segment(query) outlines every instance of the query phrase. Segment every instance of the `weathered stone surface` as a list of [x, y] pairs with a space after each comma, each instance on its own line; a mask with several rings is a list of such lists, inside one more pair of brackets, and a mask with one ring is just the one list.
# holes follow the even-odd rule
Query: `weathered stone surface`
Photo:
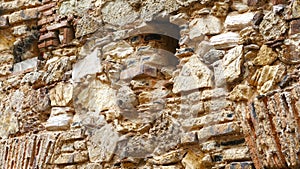
[[210, 41], [213, 46], [217, 49], [224, 49], [231, 48], [237, 46], [238, 42], [239, 42], [240, 38], [239, 34], [234, 32], [229, 32], [225, 33], [211, 37]]
[[190, 58], [190, 59], [182, 68], [180, 72], [178, 77], [175, 77], [174, 81], [174, 85], [173, 92], [176, 93], [193, 90], [201, 88], [205, 88], [212, 87], [212, 78], [213, 72], [203, 63], [202, 63], [196, 55], [195, 55]]
[[66, 106], [70, 103], [73, 98], [73, 85], [69, 83], [58, 83], [55, 87], [50, 90], [50, 94], [51, 106]]
[[204, 35], [212, 35], [216, 34], [221, 33], [222, 29], [222, 25], [220, 19], [217, 18], [213, 16], [207, 15], [209, 16], [204, 16], [200, 18], [197, 18], [191, 21], [189, 25], [190, 29], [189, 35], [190, 39], [195, 40], [200, 39], [198, 38]]
[[93, 18], [86, 15], [84, 17], [79, 20], [76, 27], [75, 36], [77, 38], [79, 38], [86, 35], [93, 33], [98, 30], [101, 25], [101, 23]]
[[56, 130], [65, 130], [69, 129], [70, 125], [72, 121], [73, 115], [73, 111], [71, 108], [67, 107], [62, 108], [58, 107], [52, 107], [51, 112], [51, 114], [45, 125], [46, 129], [51, 131]]
[[300, 63], [299, 43], [299, 40], [300, 38], [298, 33], [297, 35], [291, 38], [284, 40], [284, 45], [282, 46], [283, 50], [280, 51], [278, 56], [281, 61], [287, 64], [296, 64]]
[[241, 101], [245, 100], [246, 101], [251, 98], [252, 94], [253, 96], [253, 91], [249, 85], [240, 84], [236, 86], [230, 93], [228, 97], [230, 100], [235, 101]]
[[28, 9], [15, 12], [10, 15], [8, 19], [10, 24], [12, 24], [24, 21], [35, 19], [37, 19], [38, 15], [38, 11], [37, 8], [30, 8], [32, 9]]
[[250, 84], [257, 86], [259, 92], [261, 93], [265, 93], [275, 88], [276, 83], [280, 81], [283, 77], [285, 73], [286, 69], [283, 65], [279, 65], [269, 66], [268, 65], [256, 70], [256, 71], [253, 76], [249, 79]]
[[272, 50], [273, 49], [265, 45], [263, 45], [260, 49], [258, 53], [256, 58], [253, 60], [253, 64], [261, 66], [268, 65], [269, 65], [274, 62], [277, 58], [277, 54], [276, 52]]
[[226, 17], [225, 24], [225, 28], [229, 30], [240, 30], [246, 27], [251, 25], [251, 22], [253, 18], [254, 14], [255, 13], [250, 12], [248, 13], [240, 14], [233, 12]]
[[116, 25], [122, 26], [133, 22], [138, 18], [139, 14], [125, 1], [121, 0], [117, 0], [116, 2], [109, 2], [103, 7], [101, 11], [103, 16], [103, 21], [111, 24]]
[[223, 17], [227, 15], [229, 8], [229, 4], [225, 2], [214, 2], [214, 5], [212, 9], [212, 14], [219, 17]]
[[111, 124], [108, 124], [99, 129], [94, 131], [93, 136], [92, 134], [89, 143], [88, 141], [88, 146], [89, 158], [91, 162], [102, 162], [109, 161], [112, 157], [115, 151], [116, 146], [119, 139], [118, 133], [114, 130]]
[[300, 7], [299, 9], [300, 1], [299, 0], [295, 0], [294, 2], [293, 0], [292, 7], [292, 18], [300, 18]]
[[243, 46], [241, 45], [229, 50], [228, 53], [224, 56], [223, 60], [224, 74], [225, 78], [228, 83], [232, 83], [233, 82], [239, 78], [242, 72], [243, 55]]
[[0, 75], [7, 75], [11, 73], [11, 69], [13, 68], [14, 58], [14, 56], [10, 54], [6, 53], [2, 54], [1, 53], [0, 62], [1, 63], [0, 70]]
[[81, 78], [85, 77], [87, 75], [92, 74], [96, 74], [97, 72], [101, 72], [102, 68], [100, 63], [100, 59], [98, 56], [98, 51], [96, 48], [94, 51], [83, 59], [78, 61], [78, 62], [73, 65], [72, 75], [72, 79], [76, 82], [80, 82]]
[[191, 151], [189, 151], [182, 160], [181, 162], [186, 169], [201, 169], [206, 167], [204, 166], [202, 161], [201, 161], [204, 156], [202, 153], [199, 155], [198, 155]]
[[259, 30], [260, 32], [263, 36], [265, 40], [273, 40], [277, 39], [285, 33], [288, 28], [286, 21], [278, 15], [271, 11], [266, 14], [263, 19], [259, 26]]
[[220, 50], [219, 50], [212, 49], [208, 51], [203, 57], [203, 58], [205, 62], [205, 63], [210, 64], [211, 64], [218, 60], [222, 59], [225, 53], [224, 51]]
[[21, 72], [29, 69], [33, 69], [37, 67], [37, 57], [30, 59], [14, 64], [13, 69], [14, 74], [16, 72]]

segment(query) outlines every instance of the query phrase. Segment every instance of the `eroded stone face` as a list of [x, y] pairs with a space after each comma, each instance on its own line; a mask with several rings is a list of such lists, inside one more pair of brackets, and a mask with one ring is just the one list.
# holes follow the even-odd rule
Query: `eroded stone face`
[[182, 168], [199, 169], [222, 168], [226, 169], [251, 168], [298, 168], [300, 163], [297, 157], [298, 146], [297, 142], [298, 132], [299, 90], [297, 85], [299, 80], [299, 1], [274, 0], [270, 1], [246, 0], [237, 1], [185, 0], [108, 0], [82, 1], [68, 0], [58, 1], [18, 0], [0, 1], [0, 164], [0, 168], [21, 168], [25, 166], [33, 168], [78, 169], [125, 168], [151, 168], [174, 169]]

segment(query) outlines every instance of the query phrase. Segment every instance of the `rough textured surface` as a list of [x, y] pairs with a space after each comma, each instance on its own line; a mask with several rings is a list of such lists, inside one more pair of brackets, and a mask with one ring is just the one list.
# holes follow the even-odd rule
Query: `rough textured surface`
[[280, 169], [300, 167], [299, 152], [299, 104], [300, 22], [300, 0], [163, 0], [52, 0], [0, 0], [0, 168], [7, 169], [35, 168], [44, 169], [191, 169]]

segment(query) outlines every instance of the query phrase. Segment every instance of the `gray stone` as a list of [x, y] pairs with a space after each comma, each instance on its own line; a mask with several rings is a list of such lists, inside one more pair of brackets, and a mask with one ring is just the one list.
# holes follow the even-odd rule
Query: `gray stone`
[[91, 135], [87, 145], [88, 145], [89, 158], [91, 162], [106, 162], [110, 161], [115, 151], [119, 138], [118, 133], [116, 132], [111, 124], [107, 124], [101, 128], [94, 131], [92, 135]]
[[205, 63], [210, 64], [211, 64], [220, 59], [222, 59], [225, 53], [223, 50], [218, 50], [212, 49], [204, 55], [203, 58], [205, 62]]
[[255, 14], [254, 12], [248, 12], [243, 14], [239, 14], [235, 12], [233, 12], [228, 15], [227, 16], [225, 20], [225, 28], [228, 30], [240, 30], [246, 27], [251, 25], [251, 22]]

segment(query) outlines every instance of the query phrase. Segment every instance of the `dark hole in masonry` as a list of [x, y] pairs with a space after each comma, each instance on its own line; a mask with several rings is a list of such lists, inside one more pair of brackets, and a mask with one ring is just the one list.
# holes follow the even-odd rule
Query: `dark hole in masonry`
[[219, 162], [222, 161], [223, 157], [224, 156], [218, 155], [214, 155], [212, 159], [214, 163], [215, 162]]

